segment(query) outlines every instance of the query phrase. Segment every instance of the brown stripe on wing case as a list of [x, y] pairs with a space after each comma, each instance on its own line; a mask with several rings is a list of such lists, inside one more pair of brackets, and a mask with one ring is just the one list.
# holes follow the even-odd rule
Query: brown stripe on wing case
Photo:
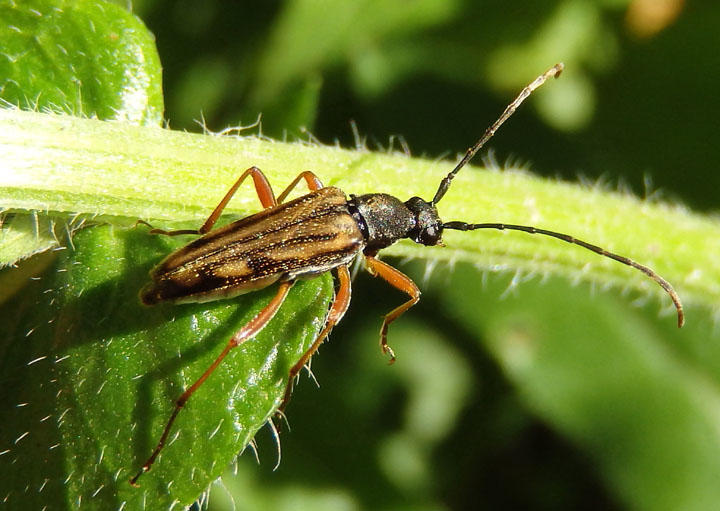
[[[346, 211], [338, 211], [334, 208], [326, 210], [312, 218], [308, 218], [285, 225], [281, 229], [269, 228], [259, 231], [256, 235], [233, 239], [222, 246], [206, 250], [204, 255], [196, 256], [178, 269], [188, 265], [200, 265], [211, 264], [215, 258], [219, 262], [229, 261], [237, 258], [250, 259], [259, 253], [282, 251], [284, 245], [292, 246], [298, 237], [305, 237], [309, 242], [322, 240], [325, 235], [335, 237], [339, 232], [348, 236], [348, 230], [352, 233], [359, 243], [362, 239], [362, 235], [354, 221]], [[171, 273], [176, 270], [168, 268], [166, 272]], [[224, 235], [226, 239], [232, 236]], [[307, 237], [312, 235], [321, 237]], [[188, 248], [196, 248], [192, 246]]]
[[[224, 227], [208, 233], [197, 241], [211, 241], [229, 234], [238, 234], [244, 231], [251, 231], [245, 236], [236, 238], [241, 241], [246, 238], [253, 238], [281, 230], [293, 225], [312, 219], [323, 217], [336, 211], [348, 213], [346, 200], [344, 192], [336, 188], [323, 188], [307, 195], [257, 213], [231, 223]], [[261, 230], [255, 230], [251, 228], [265, 225]]]
[[295, 243], [290, 246], [285, 246], [281, 252], [255, 255], [251, 264], [258, 273], [262, 273], [267, 268], [282, 268], [285, 273], [296, 273], [300, 270], [306, 269], [308, 274], [317, 272], [319, 268], [330, 269], [346, 262], [351, 259], [359, 252], [357, 243], [337, 243], [333, 240], [317, 240], [311, 241], [303, 238], [299, 243]]
[[206, 261], [201, 265], [186, 265], [172, 272], [157, 276], [154, 285], [146, 286], [141, 295], [144, 303], [149, 304], [164, 300], [176, 300], [186, 298], [197, 301], [198, 296], [206, 295], [209, 299], [214, 296], [225, 296], [229, 287], [244, 287], [260, 280], [289, 273], [306, 267], [309, 274], [320, 268], [332, 267], [357, 253], [360, 241], [342, 232], [327, 232], [286, 239], [249, 251], [245, 251], [235, 257], [225, 256], [214, 261]]
[[[247, 230], [245, 226], [237, 226], [230, 224], [231, 229], [223, 233], [223, 237], [231, 233], [235, 234], [230, 243], [218, 248], [220, 250], [226, 248], [230, 245], [240, 245], [261, 240], [276, 233], [288, 231], [297, 226], [310, 222], [314, 225], [321, 226], [327, 230], [326, 219], [330, 216], [334, 216], [339, 214], [349, 215], [347, 209], [335, 206], [319, 210], [315, 210], [312, 215], [296, 218], [282, 222], [270, 222], [275, 217], [266, 218], [264, 222], [259, 222], [256, 224], [268, 223], [265, 229], [254, 232], [243, 236], [242, 231]], [[203, 240], [202, 237], [198, 242]]]
[[310, 204], [314, 202], [313, 209], [300, 208], [299, 212], [304, 214], [296, 215], [292, 214], [286, 215], [287, 211], [283, 204], [277, 208], [266, 210], [218, 229], [192, 242], [185, 247], [168, 256], [164, 262], [156, 268], [154, 274], [171, 273], [180, 269], [187, 264], [197, 265], [230, 248], [245, 245], [264, 244], [263, 239], [280, 232], [284, 232], [309, 221], [327, 230], [327, 217], [334, 215], [344, 215], [351, 219], [344, 201], [344, 193], [341, 192], [343, 200], [342, 204], [332, 203], [328, 204], [308, 195], [286, 204], [293, 206], [293, 202]]

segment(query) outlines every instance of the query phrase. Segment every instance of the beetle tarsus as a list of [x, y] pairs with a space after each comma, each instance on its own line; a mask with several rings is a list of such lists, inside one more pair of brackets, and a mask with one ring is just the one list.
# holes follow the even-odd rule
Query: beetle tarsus
[[387, 339], [383, 336], [381, 339], [381, 348], [384, 355], [389, 355], [388, 365], [392, 365], [396, 362], [396, 357], [394, 351], [387, 343]]

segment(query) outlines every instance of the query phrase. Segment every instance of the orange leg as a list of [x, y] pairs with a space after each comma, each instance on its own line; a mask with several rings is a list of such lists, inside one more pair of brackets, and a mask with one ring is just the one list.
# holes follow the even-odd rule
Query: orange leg
[[387, 342], [387, 336], [388, 326], [400, 316], [419, 301], [420, 295], [420, 290], [411, 279], [395, 268], [379, 260], [372, 256], [366, 256], [366, 260], [370, 273], [374, 276], [378, 276], [382, 278], [394, 287], [404, 292], [411, 297], [411, 299], [385, 315], [381, 329], [380, 338], [380, 343], [383, 354], [390, 354], [390, 364], [394, 363], [395, 359], [394, 353]]
[[304, 171], [294, 179], [292, 183], [281, 193], [277, 200], [278, 203], [283, 203], [288, 194], [297, 186], [301, 179], [305, 179], [305, 180], [310, 191], [314, 191], [324, 187], [319, 178], [311, 171]]
[[[244, 180], [251, 175], [253, 179], [257, 195], [264, 209], [277, 205], [278, 201], [275, 198], [271, 185], [265, 176], [259, 168], [253, 166], [246, 170], [229, 190], [221, 201], [211, 214], [204, 224], [197, 230], [186, 229], [180, 230], [167, 231], [159, 229], [152, 229], [149, 233], [172, 236], [190, 234], [204, 234], [210, 231], [226, 206]], [[147, 222], [139, 220], [138, 222], [150, 226]]]
[[342, 318], [349, 306], [351, 295], [351, 280], [347, 265], [338, 267], [338, 274], [340, 285], [336, 296], [329, 313], [325, 326], [311, 346], [303, 355], [297, 363], [290, 369], [288, 382], [283, 399], [278, 411], [282, 412], [289, 402], [293, 387], [294, 380], [297, 375], [314, 354], [333, 328]]
[[175, 407], [164, 429], [157, 445], [138, 473], [130, 480], [130, 484], [135, 486], [139, 477], [150, 469], [164, 446], [172, 426], [179, 413], [189, 399], [214, 371], [233, 348], [254, 337], [264, 328], [275, 315], [287, 296], [294, 282], [282, 282], [279, 287], [277, 294], [262, 310], [237, 332], [232, 337], [222, 352], [198, 379], [187, 389], [183, 393], [176, 402]]

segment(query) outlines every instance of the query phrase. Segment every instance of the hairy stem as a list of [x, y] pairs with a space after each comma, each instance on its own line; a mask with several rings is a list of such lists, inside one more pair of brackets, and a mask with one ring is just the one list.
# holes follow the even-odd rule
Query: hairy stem
[[[203, 221], [241, 172], [254, 164], [268, 175], [276, 189], [281, 189], [302, 170], [312, 170], [328, 185], [337, 186], [349, 193], [386, 192], [405, 200], [412, 194], [430, 198], [453, 162], [435, 162], [403, 155], [334, 148], [306, 143], [281, 143], [256, 137], [216, 136], [184, 133], [165, 129], [6, 109], [0, 111], [0, 204], [4, 210], [20, 212], [42, 211], [58, 219], [77, 214], [128, 227], [140, 218], [161, 225], [175, 221]], [[593, 187], [537, 177], [522, 171], [469, 168], [460, 173], [439, 208], [444, 221], [497, 222], [531, 225], [569, 234], [649, 265], [675, 286], [684, 301], [712, 305], [720, 302], [720, 271], [712, 256], [720, 252], [720, 222], [677, 207]], [[470, 233], [446, 232], [446, 247], [430, 249], [403, 242], [387, 250], [387, 254], [439, 260], [469, 260], [482, 269], [550, 273], [595, 281], [603, 286], [620, 285], [661, 296], [662, 291], [642, 275], [615, 262], [558, 241], [535, 235], [483, 231]], [[260, 208], [251, 186], [240, 189], [226, 211], [240, 216]]]

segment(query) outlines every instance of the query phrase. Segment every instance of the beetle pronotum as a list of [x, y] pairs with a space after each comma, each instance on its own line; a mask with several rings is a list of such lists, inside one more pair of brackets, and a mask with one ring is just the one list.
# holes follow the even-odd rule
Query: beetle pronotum
[[[396, 357], [387, 342], [388, 325], [419, 301], [420, 291], [411, 279], [398, 270], [376, 258], [377, 252], [406, 237], [419, 244], [433, 246], [440, 244], [443, 229], [466, 231], [481, 229], [515, 230], [550, 236], [585, 248], [639, 270], [658, 283], [669, 295], [677, 309], [678, 327], [685, 321], [680, 298], [670, 284], [651, 269], [625, 257], [565, 234], [529, 226], [497, 223], [474, 224], [458, 221], [442, 222], [436, 206], [446, 193], [454, 177], [475, 155], [532, 92], [551, 77], [557, 77], [563, 69], [563, 64], [557, 64], [531, 82], [443, 179], [431, 202], [415, 196], [404, 202], [390, 195], [379, 193], [347, 197], [343, 191], [334, 187], [325, 187], [311, 171], [301, 172], [277, 198], [261, 169], [252, 166], [242, 174], [199, 230], [166, 231], [153, 229], [151, 233], [168, 235], [197, 234], [202, 236], [169, 255], [151, 271], [152, 282], [144, 287], [139, 297], [146, 306], [162, 302], [200, 302], [228, 298], [279, 283], [276, 295], [263, 309], [231, 338], [222, 352], [200, 377], [179, 397], [157, 445], [145, 463], [130, 481], [134, 486], [142, 474], [150, 469], [165, 443], [177, 415], [191, 396], [205, 381], [233, 348], [252, 338], [268, 324], [282, 304], [296, 279], [312, 277], [333, 270], [337, 272], [339, 287], [322, 330], [311, 346], [291, 369], [280, 411], [288, 404], [295, 378], [346, 311], [350, 303], [351, 287], [348, 265], [359, 255], [363, 254], [369, 271], [408, 295], [410, 299], [384, 316], [380, 334], [382, 353], [389, 354], [391, 364]], [[257, 194], [264, 209], [260, 212], [211, 231], [214, 224], [237, 189], [249, 175], [253, 180]], [[284, 200], [303, 179], [311, 192], [288, 202]]]

